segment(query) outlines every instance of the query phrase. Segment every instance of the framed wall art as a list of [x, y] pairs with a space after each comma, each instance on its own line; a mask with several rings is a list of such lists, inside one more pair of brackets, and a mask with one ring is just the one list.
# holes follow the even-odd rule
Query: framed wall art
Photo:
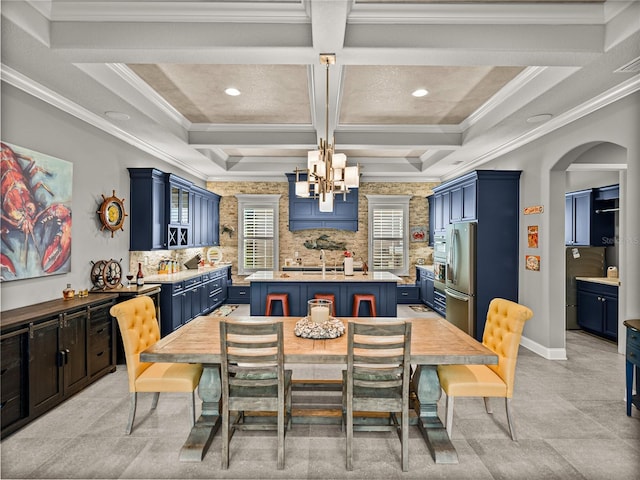
[[71, 204], [73, 163], [5, 142], [1, 142], [1, 161], [2, 179], [1, 183], [2, 233], [0, 256], [1, 260], [1, 281], [8, 281], [66, 273], [70, 272], [72, 220]]
[[424, 242], [428, 241], [428, 232], [426, 226], [414, 226], [410, 228], [410, 234], [411, 242]]

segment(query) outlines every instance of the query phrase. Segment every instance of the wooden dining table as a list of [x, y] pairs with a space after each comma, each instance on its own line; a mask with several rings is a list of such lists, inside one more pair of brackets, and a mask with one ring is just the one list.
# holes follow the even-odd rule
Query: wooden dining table
[[[200, 316], [162, 339], [139, 354], [142, 362], [203, 363], [203, 372], [198, 388], [198, 394], [202, 401], [202, 411], [180, 452], [180, 461], [201, 461], [221, 423], [220, 411], [221, 389], [220, 365], [221, 357], [219, 324], [221, 320], [237, 322], [282, 321], [284, 329], [284, 346], [285, 364], [327, 364], [346, 365], [347, 349], [347, 334], [334, 339], [312, 339], [295, 336], [294, 329], [301, 317], [238, 317]], [[457, 454], [437, 413], [437, 403], [441, 396], [441, 390], [436, 368], [439, 364], [497, 364], [497, 355], [463, 331], [441, 318], [377, 318], [340, 318], [346, 326], [353, 321], [412, 321], [411, 363], [417, 365], [412, 379], [418, 402], [414, 402], [418, 426], [436, 463], [458, 463]]]

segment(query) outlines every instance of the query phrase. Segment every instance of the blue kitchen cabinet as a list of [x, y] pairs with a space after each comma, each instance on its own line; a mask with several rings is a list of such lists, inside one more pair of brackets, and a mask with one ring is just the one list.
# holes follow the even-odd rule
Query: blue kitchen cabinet
[[228, 295], [227, 302], [230, 304], [250, 304], [250, 285], [228, 285]]
[[446, 232], [446, 227], [450, 221], [451, 204], [450, 203], [450, 191], [447, 190], [435, 193], [433, 196], [434, 204], [434, 232], [437, 233]]
[[[519, 189], [520, 171], [496, 170], [476, 170], [437, 186], [432, 190], [435, 201], [434, 224], [434, 232], [444, 232], [449, 223], [458, 222], [477, 222], [475, 280], [476, 289], [475, 334], [477, 341], [482, 339], [489, 304], [492, 299], [498, 297], [518, 302], [519, 242]], [[442, 315], [446, 315], [446, 297], [440, 292], [434, 291], [433, 309]]]
[[613, 285], [609, 285], [581, 280], [577, 280], [577, 321], [579, 326], [585, 330], [603, 337], [613, 340], [617, 340], [618, 334], [618, 287]]
[[[358, 231], [358, 189], [352, 189], [345, 197], [341, 194], [334, 197], [334, 208], [332, 212], [319, 212], [319, 199], [309, 198], [301, 198], [296, 196], [295, 191], [296, 173], [287, 173], [289, 185], [289, 230], [294, 231], [319, 228], [328, 228], [352, 231]], [[300, 180], [307, 180], [307, 174], [300, 174]]]
[[150, 168], [129, 168], [130, 180], [130, 204], [129, 208], [130, 232], [130, 251], [141, 251], [167, 249], [167, 223], [165, 219], [166, 174], [156, 169]]
[[220, 196], [214, 193], [196, 186], [190, 182], [175, 175], [151, 168], [129, 168], [130, 180], [130, 251], [162, 250], [205, 246], [214, 246], [219, 244], [219, 206]]
[[431, 308], [434, 308], [434, 274], [431, 267], [426, 267], [416, 266], [416, 286], [419, 291], [419, 300], [423, 303]]
[[415, 304], [419, 302], [419, 288], [414, 284], [399, 284], [397, 287], [397, 304]]
[[476, 197], [477, 178], [473, 177], [451, 187], [450, 194], [450, 200], [449, 223], [477, 220]]
[[169, 248], [186, 248], [193, 245], [191, 224], [192, 218], [193, 198], [194, 194], [191, 189], [191, 183], [173, 174], [168, 174], [166, 201], [166, 211], [168, 215], [168, 233], [167, 240]]
[[604, 246], [613, 245], [615, 236], [615, 219], [614, 212], [610, 210], [614, 205], [614, 199], [596, 200], [598, 189], [587, 189], [565, 194], [565, 245], [570, 246]]
[[200, 315], [211, 313], [216, 308], [223, 304], [227, 298], [227, 287], [230, 274], [230, 266], [220, 267], [220, 268], [199, 274], [195, 273], [189, 278], [173, 281], [152, 280], [161, 283], [160, 305], [161, 309], [161, 335], [165, 336]]
[[[250, 316], [265, 316], [267, 293], [287, 293], [289, 298], [290, 316], [307, 316], [307, 300], [312, 299], [316, 293], [330, 293], [335, 295], [336, 301], [336, 317], [350, 317], [352, 313], [354, 294], [373, 294], [376, 299], [377, 317], [397, 317], [397, 282], [372, 281], [362, 282], [349, 281], [345, 282], [337, 279], [333, 281], [328, 280], [320, 281], [291, 282], [269, 281], [250, 281]], [[273, 315], [282, 315], [282, 310], [279, 301], [274, 306]]]
[[219, 245], [219, 204], [220, 196], [207, 190], [195, 186], [192, 187], [193, 197], [192, 244], [193, 247], [206, 246], [215, 246]]

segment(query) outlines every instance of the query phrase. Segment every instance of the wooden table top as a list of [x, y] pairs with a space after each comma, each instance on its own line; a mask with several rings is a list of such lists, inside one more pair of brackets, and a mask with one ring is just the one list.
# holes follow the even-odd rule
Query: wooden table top
[[[225, 319], [229, 321], [284, 321], [285, 361], [291, 363], [328, 363], [345, 364], [347, 351], [347, 334], [335, 339], [323, 339], [317, 340], [298, 337], [294, 334], [295, 324], [301, 317], [233, 317], [201, 316], [193, 320], [156, 343], [141, 353], [141, 360], [150, 362], [205, 363], [214, 364], [220, 362], [220, 349], [219, 322]], [[412, 336], [411, 349], [412, 363], [429, 365], [448, 364], [497, 364], [497, 355], [476, 340], [442, 318], [402, 318], [412, 322]], [[341, 318], [347, 328], [350, 321], [368, 321], [372, 319]], [[376, 317], [375, 322], [396, 321], [400, 319]]]

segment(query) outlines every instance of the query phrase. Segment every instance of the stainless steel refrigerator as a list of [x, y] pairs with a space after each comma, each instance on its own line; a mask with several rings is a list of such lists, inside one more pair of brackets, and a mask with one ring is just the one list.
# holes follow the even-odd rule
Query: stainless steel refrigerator
[[605, 247], [566, 247], [566, 305], [565, 309], [566, 329], [580, 329], [577, 320], [577, 290], [576, 277], [602, 277], [606, 276], [605, 269]]
[[447, 238], [446, 285], [445, 289], [446, 299], [446, 319], [453, 324], [470, 335], [475, 337], [476, 293], [476, 236], [477, 224], [473, 222], [450, 223], [447, 227]]

